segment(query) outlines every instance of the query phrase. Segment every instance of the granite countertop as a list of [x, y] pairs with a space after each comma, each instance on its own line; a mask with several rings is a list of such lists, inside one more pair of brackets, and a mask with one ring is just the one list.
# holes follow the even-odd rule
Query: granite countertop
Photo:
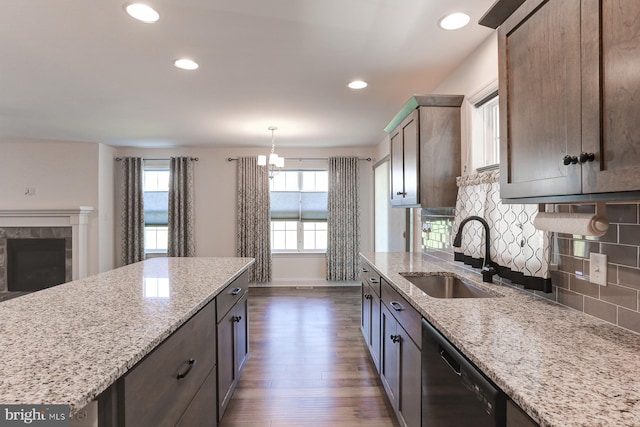
[[50, 288], [0, 303], [0, 345], [2, 361], [0, 365], [0, 404], [69, 404], [72, 415], [99, 395], [212, 299], [253, 263], [253, 258], [156, 258]]
[[[640, 426], [640, 336], [590, 316], [509, 286], [482, 283], [480, 275], [441, 255], [398, 253], [362, 253], [362, 257], [368, 262], [404, 296], [412, 305], [541, 426]], [[452, 273], [502, 297], [478, 299], [437, 299], [428, 296], [399, 274], [405, 272]]]

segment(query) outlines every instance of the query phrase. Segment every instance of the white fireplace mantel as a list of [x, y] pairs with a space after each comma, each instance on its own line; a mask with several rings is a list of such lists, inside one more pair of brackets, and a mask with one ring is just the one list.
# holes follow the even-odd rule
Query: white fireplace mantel
[[78, 208], [66, 209], [17, 209], [13, 210], [7, 209], [0, 209], [0, 227], [72, 227], [72, 279], [75, 280], [86, 277], [88, 272], [88, 232], [87, 228], [89, 215], [94, 211], [94, 207], [82, 206]]

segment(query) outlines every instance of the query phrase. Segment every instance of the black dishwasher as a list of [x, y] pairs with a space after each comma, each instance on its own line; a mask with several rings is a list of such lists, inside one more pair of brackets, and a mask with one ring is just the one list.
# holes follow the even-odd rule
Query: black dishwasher
[[476, 368], [445, 338], [430, 324], [422, 319], [422, 427], [505, 427], [506, 409], [506, 395], [492, 383]]

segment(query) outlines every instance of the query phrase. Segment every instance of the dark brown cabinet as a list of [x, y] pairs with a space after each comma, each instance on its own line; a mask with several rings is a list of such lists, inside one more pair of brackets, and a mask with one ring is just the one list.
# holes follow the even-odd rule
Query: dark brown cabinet
[[238, 382], [241, 373], [249, 356], [248, 309], [248, 285], [246, 273], [230, 284], [217, 298], [218, 306], [217, 343], [218, 355], [217, 371], [218, 383], [218, 418], [222, 418]]
[[381, 344], [380, 375], [383, 385], [401, 425], [409, 427], [420, 427], [421, 421], [421, 316], [414, 308], [382, 279], [381, 330]]
[[457, 190], [455, 178], [460, 175], [460, 107], [464, 97], [452, 95], [425, 95], [412, 97], [403, 108], [384, 129], [390, 134], [391, 172], [391, 205], [397, 207], [446, 207], [455, 206]]
[[134, 367], [118, 383], [118, 392], [121, 403], [119, 416], [121, 425], [130, 426], [174, 426], [181, 418], [197, 416], [201, 421], [201, 425], [217, 425], [216, 401], [201, 402], [208, 396], [215, 396], [215, 376], [211, 380], [211, 372], [215, 372], [216, 356], [215, 347], [216, 337], [215, 318], [215, 303], [211, 302], [202, 309]]
[[391, 147], [391, 191], [390, 200], [392, 206], [414, 206], [419, 204], [419, 133], [419, 115], [417, 110], [409, 115], [397, 128], [392, 131], [390, 135]]
[[361, 330], [369, 351], [369, 353], [374, 363], [376, 370], [380, 373], [380, 276], [370, 266], [366, 265], [362, 267], [361, 278], [362, 278], [361, 307]]
[[635, 66], [640, 59], [640, 2], [613, 0], [554, 1], [546, 0], [527, 0], [498, 28], [500, 102], [501, 198], [511, 199], [556, 196], [574, 196], [575, 201], [588, 200], [588, 194], [640, 191], [640, 181], [636, 178], [640, 172], [640, 136], [639, 105], [640, 81], [635, 76]]
[[507, 400], [506, 405], [506, 427], [538, 427], [539, 425], [532, 419], [518, 406], [511, 400]]

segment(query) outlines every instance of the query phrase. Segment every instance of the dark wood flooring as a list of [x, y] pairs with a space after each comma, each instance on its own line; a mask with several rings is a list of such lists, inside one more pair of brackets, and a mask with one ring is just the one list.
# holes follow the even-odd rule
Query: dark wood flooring
[[249, 301], [250, 337], [251, 354], [220, 427], [321, 427], [338, 426], [397, 427], [397, 423], [374, 367], [370, 360], [360, 330], [360, 287], [344, 287], [300, 288], [250, 288]]

